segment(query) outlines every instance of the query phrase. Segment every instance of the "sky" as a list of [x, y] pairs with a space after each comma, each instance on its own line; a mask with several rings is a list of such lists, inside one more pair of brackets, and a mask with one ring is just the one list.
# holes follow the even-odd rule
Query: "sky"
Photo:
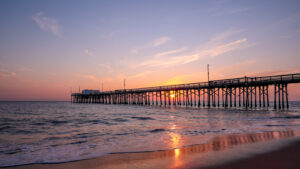
[[[210, 80], [250, 76], [261, 76], [294, 73], [300, 73], [300, 0], [251, 0], [247, 1], [231, 0], [114, 0], [107, 1], [79, 0], [0, 0], [0, 100], [70, 100], [70, 93], [85, 89], [92, 89], [109, 90], [122, 89], [124, 79], [126, 79], [126, 88], [133, 88], [183, 83], [207, 81], [207, 64], [210, 64]], [[294, 84], [289, 86], [289, 94], [290, 100], [300, 100], [300, 85]]]

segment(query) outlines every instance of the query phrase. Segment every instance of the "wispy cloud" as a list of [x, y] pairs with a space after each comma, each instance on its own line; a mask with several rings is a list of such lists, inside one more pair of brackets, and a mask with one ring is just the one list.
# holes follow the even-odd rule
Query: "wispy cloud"
[[131, 54], [137, 54], [138, 53], [140, 49], [138, 48], [133, 48], [128, 52]]
[[170, 55], [179, 53], [184, 51], [188, 48], [184, 47], [183, 48], [172, 50], [158, 53], [155, 55], [153, 56], [157, 58]]
[[19, 66], [19, 71], [26, 72], [32, 72], [34, 70], [28, 67], [22, 66], [20, 68]]
[[[241, 77], [247, 75], [247, 70], [248, 72], [249, 68], [253, 67], [257, 61], [253, 59], [248, 59], [250, 60], [246, 60], [230, 64], [231, 65], [221, 67], [214, 70], [211, 74], [212, 75], [214, 79], [219, 79], [235, 77]], [[240, 71], [235, 71], [238, 70]]]
[[146, 45], [144, 45], [137, 47], [132, 48], [129, 52], [131, 54], [136, 54], [140, 52], [141, 50], [151, 48], [160, 46], [171, 40], [171, 38], [169, 37], [163, 36], [161, 37], [160, 37], [151, 41], [151, 43], [148, 42]]
[[[256, 62], [255, 60], [244, 60], [246, 61], [242, 61], [231, 64], [230, 65], [214, 69], [210, 72], [210, 76], [211, 80], [216, 80], [234, 77], [241, 77], [245, 76], [245, 71], [243, 72], [237, 72], [236, 70], [246, 69], [253, 66]], [[150, 83], [149, 86], [166, 85], [181, 84], [185, 83], [200, 82], [205, 82], [207, 77], [207, 73], [206, 71], [202, 71], [200, 72], [193, 72], [186, 74], [179, 74], [175, 76], [162, 81], [155, 81]], [[246, 73], [248, 77], [249, 75], [248, 74]]]
[[299, 28], [294, 26], [295, 25], [299, 25], [300, 23], [299, 16], [300, 18], [300, 12], [297, 12], [293, 14], [286, 17], [282, 18], [271, 24], [267, 27], [265, 28], [268, 29], [274, 30], [274, 28], [279, 30], [288, 29], [288, 31], [280, 31], [282, 35], [280, 37], [285, 39], [290, 38], [298, 38], [299, 34], [300, 34], [300, 30]]
[[154, 72], [153, 71], [145, 70], [147, 71], [140, 72], [129, 77], [133, 78], [137, 78], [145, 76], [150, 74]]
[[248, 76], [269, 76], [274, 75], [289, 74], [298, 73], [300, 72], [300, 68], [292, 68], [288, 69], [274, 70], [262, 70], [255, 72], [251, 72], [253, 73], [248, 74]]
[[50, 32], [55, 35], [59, 37], [61, 37], [62, 33], [62, 30], [58, 23], [56, 19], [48, 17], [47, 17], [41, 12], [38, 13], [33, 16], [33, 19], [38, 25], [42, 30]]
[[[242, 13], [249, 12], [249, 10], [253, 9], [253, 7], [251, 5], [246, 7], [243, 6], [233, 5], [235, 3], [231, 0], [219, 0], [215, 1], [211, 1], [211, 6], [207, 8], [202, 11], [203, 14], [207, 14], [213, 16], [219, 16], [230, 15], [234, 15]], [[227, 7], [224, 7], [225, 6]]]
[[85, 52], [84, 53], [89, 56], [93, 57], [97, 56], [95, 54], [91, 52], [87, 49], [83, 51]]
[[194, 74], [179, 75], [179, 76], [172, 77], [166, 80], [161, 82], [162, 83], [158, 85], [173, 85], [177, 84], [190, 83], [191, 81], [191, 77], [195, 78], [196, 76], [195, 72]]
[[113, 39], [118, 37], [118, 34], [122, 32], [121, 30], [111, 30], [110, 32], [102, 33], [101, 36], [103, 38], [106, 40], [113, 40]]
[[171, 39], [168, 37], [161, 37], [156, 39], [155, 39], [152, 43], [154, 47], [156, 47], [164, 44]]
[[[240, 49], [244, 47], [247, 40], [248, 39], [244, 38], [229, 41], [228, 39], [234, 34], [235, 34], [241, 31], [234, 30], [234, 31], [225, 32], [212, 38], [206, 43], [199, 48], [199, 49], [194, 51], [189, 54], [181, 55], [172, 55], [172, 53], [175, 54], [179, 51], [179, 53], [182, 49], [175, 50], [173, 51], [169, 51], [156, 54], [150, 59], [142, 62], [137, 65], [141, 66], [147, 66], [151, 67], [164, 66], [172, 66], [185, 64], [193, 62], [198, 60], [201, 58], [210, 57], [214, 57]], [[161, 56], [163, 55], [171, 55], [168, 57], [164, 57], [162, 58], [157, 56]]]
[[230, 14], [235, 14], [243, 12], [247, 12], [251, 9], [248, 7], [244, 7], [242, 8], [238, 8], [229, 10], [227, 13]]
[[299, 19], [298, 19], [300, 16], [300, 12], [295, 12], [297, 13], [293, 13], [293, 14], [282, 18], [270, 25], [272, 26], [269, 27], [280, 26], [284, 26], [289, 25], [295, 23], [299, 23]]
[[76, 74], [75, 76], [80, 78], [84, 78], [92, 81], [97, 81], [100, 79], [97, 79], [94, 75], [88, 74]]
[[[285, 74], [289, 74], [298, 73], [300, 70], [300, 68], [295, 68], [283, 69], [279, 68], [265, 69], [262, 66], [261, 69], [254, 69], [257, 71], [250, 71], [259, 61], [252, 59], [242, 61], [238, 62], [225, 66], [215, 69], [211, 72], [212, 81], [213, 80], [228, 78], [235, 78], [247, 76], [253, 77], [262, 76], [267, 76]], [[240, 71], [235, 71], [238, 70]]]
[[113, 78], [109, 77], [105, 77], [101, 79], [105, 80], [103, 81], [109, 82], [113, 81]]
[[206, 11], [209, 12], [210, 15], [215, 16], [233, 15], [234, 15], [238, 14], [247, 12], [252, 8], [246, 7], [248, 8], [243, 7], [245, 8], [237, 8], [229, 9], [225, 9], [221, 7], [217, 7], [219, 8], [212, 8], [211, 11]]
[[17, 74], [14, 72], [2, 69], [0, 71], [0, 78], [4, 78], [15, 77]]
[[0, 60], [0, 67], [3, 67], [7, 65], [8, 64], [2, 63]]
[[105, 69], [110, 73], [116, 72], [115, 71], [110, 65], [104, 64], [98, 64], [100, 67]]
[[206, 49], [200, 52], [194, 59], [198, 60], [201, 56], [204, 56], [215, 57], [228, 52], [236, 50], [241, 48], [243, 46], [239, 46], [242, 44], [246, 42], [248, 40], [245, 38], [241, 38], [243, 39], [240, 39], [226, 43], [214, 46], [210, 46]]
[[236, 30], [231, 30], [223, 32], [212, 37], [207, 43], [208, 44], [216, 44], [224, 42], [224, 40], [225, 40], [236, 34], [243, 32], [245, 30], [239, 29], [234, 29]]
[[297, 38], [298, 38], [298, 37], [300, 34], [300, 29], [299, 29], [292, 31], [288, 32], [284, 32], [286, 33], [281, 36], [279, 37], [283, 39]]

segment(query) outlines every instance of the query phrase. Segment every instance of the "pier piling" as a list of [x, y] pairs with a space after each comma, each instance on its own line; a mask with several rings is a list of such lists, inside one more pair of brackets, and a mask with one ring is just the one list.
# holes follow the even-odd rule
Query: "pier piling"
[[242, 106], [246, 108], [266, 107], [270, 107], [269, 92], [269, 87], [273, 86], [274, 90], [273, 109], [282, 109], [289, 108], [288, 93], [288, 84], [293, 83], [300, 83], [300, 73], [296, 74], [292, 74], [271, 76], [259, 77], [249, 77], [230, 79], [218, 80], [206, 82], [194, 83], [175, 85], [152, 87], [147, 88], [129, 89], [101, 92], [97, 94], [71, 93], [71, 103], [86, 103], [91, 104], [95, 103], [104, 104], [133, 104], [140, 105], [163, 106], [174, 106], [197, 107], [220, 107], [220, 101], [223, 107], [233, 107]]

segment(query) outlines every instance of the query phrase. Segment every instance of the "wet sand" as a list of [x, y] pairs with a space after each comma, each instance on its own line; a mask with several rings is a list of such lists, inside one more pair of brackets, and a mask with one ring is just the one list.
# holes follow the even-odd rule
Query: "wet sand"
[[70, 162], [54, 164], [33, 164], [11, 167], [5, 167], [8, 169], [37, 169], [41, 168], [46, 169], [101, 169], [105, 168], [109, 169], [136, 168], [155, 169], [174, 168], [189, 168], [194, 169], [198, 168], [213, 169], [231, 169], [237, 168], [241, 169], [256, 168], [288, 168], [290, 169], [299, 168], [300, 164], [300, 139], [294, 131], [281, 131], [277, 132], [270, 132], [251, 134], [240, 134], [219, 136], [204, 144], [194, 145], [172, 150], [151, 152], [129, 153], [110, 154], [105, 156], [92, 159]]
[[231, 162], [216, 166], [207, 167], [204, 169], [299, 169], [300, 167], [300, 142], [299, 140], [289, 145], [278, 150], [257, 155], [256, 156], [244, 159]]

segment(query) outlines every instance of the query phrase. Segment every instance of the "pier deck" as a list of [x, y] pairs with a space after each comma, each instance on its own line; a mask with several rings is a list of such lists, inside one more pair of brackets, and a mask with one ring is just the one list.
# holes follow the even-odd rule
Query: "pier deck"
[[246, 77], [229, 79], [217, 80], [206, 82], [192, 83], [173, 85], [151, 87], [119, 90], [101, 92], [98, 94], [93, 94], [71, 93], [71, 103], [85, 103], [120, 104], [158, 105], [171, 106], [169, 105], [180, 106], [207, 107], [217, 107], [221, 106], [226, 107], [270, 107], [269, 100], [270, 91], [269, 87], [273, 85], [274, 109], [283, 109], [289, 107], [288, 98], [288, 84], [293, 83], [300, 83], [300, 73], [295, 74], [288, 74], [271, 76], [255, 77]]

